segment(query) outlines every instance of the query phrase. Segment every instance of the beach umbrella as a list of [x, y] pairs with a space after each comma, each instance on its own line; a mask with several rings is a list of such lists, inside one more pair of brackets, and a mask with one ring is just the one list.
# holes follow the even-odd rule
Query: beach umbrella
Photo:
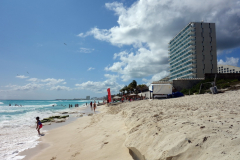
[[116, 96], [114, 96], [113, 99], [120, 99], [122, 97]]
[[136, 94], [132, 93], [134, 94], [130, 94], [129, 96], [136, 96]]

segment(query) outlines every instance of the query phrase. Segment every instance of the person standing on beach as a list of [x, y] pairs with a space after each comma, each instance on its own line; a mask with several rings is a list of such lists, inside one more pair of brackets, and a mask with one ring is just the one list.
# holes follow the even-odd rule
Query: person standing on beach
[[41, 135], [40, 132], [41, 127], [42, 129], [42, 124], [40, 120], [39, 121], [39, 117], [36, 117], [37, 123], [37, 127], [36, 128], [38, 132], [39, 135]]
[[96, 103], [95, 102], [93, 106], [94, 108], [94, 113], [96, 108]]
[[87, 102], [86, 105], [87, 107]]
[[92, 109], [92, 100], [90, 103], [91, 111]]

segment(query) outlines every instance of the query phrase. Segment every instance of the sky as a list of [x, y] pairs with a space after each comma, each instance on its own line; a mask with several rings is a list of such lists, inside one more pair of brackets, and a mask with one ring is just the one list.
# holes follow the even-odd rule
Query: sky
[[179, 1], [169, 0], [104, 0], [98, 1], [94, 0], [60, 0], [54, 1], [44, 0], [38, 1], [26, 0], [22, 1], [16, 0], [1, 0], [0, 13], [0, 99], [45, 99], [76, 98], [84, 98], [89, 95], [92, 97], [99, 97], [107, 95], [107, 88], [111, 88], [111, 94], [118, 93], [124, 85], [128, 85], [132, 80], [136, 80], [140, 84], [147, 84], [161, 79], [168, 75], [168, 42], [183, 28], [190, 22], [198, 22], [202, 21], [207, 22], [216, 23], [217, 47], [217, 58], [219, 64], [226, 64], [240, 67], [239, 59], [240, 47], [240, 0], [201, 0], [183, 0]]

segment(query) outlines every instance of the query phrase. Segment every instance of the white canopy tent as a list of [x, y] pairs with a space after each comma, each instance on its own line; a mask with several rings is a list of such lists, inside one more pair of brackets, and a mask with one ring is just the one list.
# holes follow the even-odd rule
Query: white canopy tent
[[172, 94], [172, 85], [170, 84], [151, 84], [149, 87], [149, 89], [152, 93], [154, 98], [154, 95], [159, 95], [156, 97], [167, 97], [168, 94]]
[[120, 99], [122, 97], [116, 96], [114, 96], [113, 99]]

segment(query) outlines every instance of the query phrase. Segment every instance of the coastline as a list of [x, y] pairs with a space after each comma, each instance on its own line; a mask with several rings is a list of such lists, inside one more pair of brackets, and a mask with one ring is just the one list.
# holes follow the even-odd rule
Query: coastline
[[240, 90], [237, 91], [228, 91], [224, 93], [214, 95], [210, 94], [196, 95], [182, 97], [178, 98], [155, 100], [144, 100], [124, 103], [114, 106], [101, 106], [96, 108], [101, 112], [92, 116], [84, 117], [78, 119], [72, 123], [49, 131], [49, 134], [43, 137], [43, 142], [47, 142], [51, 145], [32, 157], [31, 160], [52, 159], [63, 159], [112, 160], [131, 160], [135, 159], [142, 160], [150, 159], [171, 160], [211, 160], [240, 159], [240, 130], [239, 126], [240, 122], [240, 107], [239, 103], [240, 99]]
[[[107, 111], [107, 107], [104, 105], [99, 107], [98, 105], [97, 110], [101, 113], [95, 114], [92, 116], [86, 116], [79, 118], [75, 121], [69, 124], [49, 131], [50, 132], [46, 136], [42, 137], [42, 142], [50, 145], [44, 149], [36, 151], [36, 155], [31, 157], [30, 160], [45, 159], [79, 159], [79, 154], [84, 159], [116, 159], [133, 160], [129, 153], [129, 151], [124, 145], [125, 136], [126, 132], [126, 128], [124, 123], [120, 117], [117, 118], [115, 115], [105, 116], [105, 112]], [[110, 126], [105, 125], [110, 121], [112, 122]], [[111, 133], [115, 133], [114, 135]]]
[[[51, 124], [52, 125], [45, 124], [42, 129], [44, 130], [40, 133], [44, 135], [42, 136], [41, 136], [39, 140], [36, 140], [39, 142], [35, 147], [31, 148], [28, 149], [23, 151], [18, 154], [19, 157], [23, 156], [24, 158], [21, 160], [28, 160], [35, 156], [38, 152], [40, 152], [50, 146], [51, 145], [47, 142], [44, 142], [43, 140], [44, 136], [46, 136], [50, 131], [63, 126], [68, 125], [72, 123], [78, 119], [79, 118], [83, 118], [78, 116], [82, 113], [84, 113], [83, 116], [87, 116], [88, 114], [93, 113], [90, 108], [90, 106], [86, 107], [86, 106], [82, 107], [71, 108], [71, 110], [69, 110], [69, 116], [66, 120], [65, 122], [57, 123], [56, 122]], [[37, 132], [36, 133], [37, 135]]]
[[[24, 151], [30, 148], [34, 148], [39, 142], [39, 137], [36, 133], [36, 125], [35, 118], [39, 116], [41, 120], [46, 119], [53, 116], [59, 116], [59, 113], [62, 117], [63, 118], [54, 120], [63, 121], [66, 119], [63, 119], [66, 114], [61, 115], [61, 112], [73, 112], [77, 108], [87, 107], [84, 105], [91, 101], [83, 101], [79, 100], [75, 101], [67, 101], [45, 100], [4, 100], [0, 102], [0, 131], [1, 129], [0, 138], [1, 143], [0, 150], [0, 157], [7, 160], [13, 159], [17, 159], [24, 158], [18, 156], [19, 153]], [[47, 126], [42, 128], [44, 130], [51, 126]], [[74, 106], [70, 108], [67, 106], [71, 105]], [[78, 104], [78, 107], [74, 107], [77, 104]], [[69, 119], [66, 122], [68, 123]]]

